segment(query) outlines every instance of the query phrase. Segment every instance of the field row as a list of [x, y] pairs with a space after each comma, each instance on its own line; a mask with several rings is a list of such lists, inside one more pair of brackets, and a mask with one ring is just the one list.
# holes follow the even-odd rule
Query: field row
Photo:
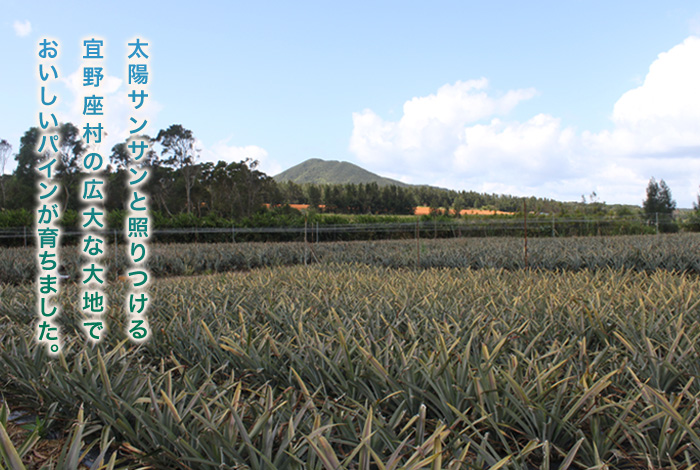
[[[154, 336], [139, 348], [123, 341], [124, 315], [116, 304], [106, 313], [111, 330], [105, 343], [97, 347], [86, 345], [79, 327], [78, 286], [68, 286], [63, 292], [65, 356], [51, 361], [33, 341], [35, 292], [30, 285], [0, 286], [0, 349], [3, 372], [0, 389], [10, 403], [44, 412], [55, 403], [63, 416], [74, 417], [82, 401], [93, 428], [120, 444], [119, 462], [132, 468], [145, 464], [158, 468], [410, 468], [689, 468], [700, 465], [700, 279], [686, 274], [605, 269], [564, 272], [451, 269], [399, 270], [355, 264], [328, 264], [159, 280], [152, 287], [154, 303], [148, 315]], [[124, 296], [124, 285], [112, 283], [105, 292], [117, 305]]]
[[[523, 239], [518, 238], [452, 239], [386, 241], [303, 243], [156, 244], [150, 247], [148, 266], [156, 277], [161, 277], [247, 270], [255, 268], [318, 263], [359, 263], [377, 266], [403, 268], [420, 266], [424, 268], [453, 267], [520, 269], [526, 266], [547, 270], [569, 270], [611, 268], [645, 271], [662, 270], [700, 273], [700, 234], [676, 234], [657, 236], [626, 236], [546, 239], [540, 238], [529, 240], [526, 260]], [[35, 250], [26, 248], [6, 248], [0, 255], [0, 283], [20, 283], [35, 279], [37, 267]], [[113, 246], [108, 246], [103, 260], [110, 278], [114, 279], [127, 268], [129, 259], [123, 246], [115, 250]], [[77, 246], [62, 249], [63, 263], [72, 279], [79, 280], [81, 257]]]

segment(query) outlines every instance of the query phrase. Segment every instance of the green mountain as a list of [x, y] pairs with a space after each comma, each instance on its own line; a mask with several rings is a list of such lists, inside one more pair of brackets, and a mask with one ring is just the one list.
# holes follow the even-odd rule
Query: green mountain
[[386, 186], [393, 185], [406, 187], [410, 185], [395, 180], [383, 177], [368, 171], [354, 164], [348, 162], [334, 161], [328, 161], [316, 158], [311, 158], [274, 176], [274, 179], [278, 182], [291, 181], [298, 184], [312, 183], [317, 184], [339, 184], [354, 183], [354, 184], [375, 182], [380, 186]]

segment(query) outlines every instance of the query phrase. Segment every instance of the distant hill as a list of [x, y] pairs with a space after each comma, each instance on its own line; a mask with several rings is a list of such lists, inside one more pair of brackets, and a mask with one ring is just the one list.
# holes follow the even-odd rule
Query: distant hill
[[395, 180], [383, 177], [368, 171], [354, 164], [348, 162], [334, 161], [328, 161], [315, 158], [311, 158], [274, 176], [275, 181], [280, 182], [291, 181], [298, 184], [312, 183], [317, 184], [341, 184], [354, 183], [354, 184], [375, 182], [380, 186], [388, 186], [393, 185], [405, 187], [409, 186], [408, 184]]

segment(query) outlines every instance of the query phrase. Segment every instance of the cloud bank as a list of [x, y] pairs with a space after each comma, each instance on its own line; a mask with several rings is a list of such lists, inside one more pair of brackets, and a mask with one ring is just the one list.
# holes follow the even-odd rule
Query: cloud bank
[[565, 200], [579, 200], [581, 195], [596, 191], [606, 202], [640, 204], [645, 195], [646, 184], [651, 176], [667, 180], [680, 207], [689, 207], [695, 199], [700, 179], [700, 37], [691, 36], [682, 43], [659, 55], [651, 65], [642, 85], [623, 94], [611, 108], [611, 128], [601, 132], [577, 131], [564, 125], [558, 117], [540, 113], [522, 122], [507, 118], [513, 109], [537, 94], [533, 89], [510, 90], [498, 96], [491, 91], [485, 78], [444, 85], [432, 95], [412, 98], [404, 104], [402, 117], [397, 121], [385, 120], [369, 108], [353, 114], [353, 129], [349, 149], [370, 170], [396, 175], [403, 174], [405, 180], [461, 189], [548, 197]]

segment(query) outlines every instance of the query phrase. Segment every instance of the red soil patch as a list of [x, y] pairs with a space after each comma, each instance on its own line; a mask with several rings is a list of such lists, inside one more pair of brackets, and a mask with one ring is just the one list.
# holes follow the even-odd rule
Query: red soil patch
[[[460, 210], [460, 215], [513, 215], [513, 212], [507, 212], [495, 210], [468, 209], [467, 209]], [[419, 206], [415, 208], [414, 213], [416, 215], [431, 215], [430, 207], [426, 206]], [[457, 212], [453, 209], [450, 209], [449, 213], [454, 216]], [[444, 209], [440, 209], [440, 213], [444, 213]]]

